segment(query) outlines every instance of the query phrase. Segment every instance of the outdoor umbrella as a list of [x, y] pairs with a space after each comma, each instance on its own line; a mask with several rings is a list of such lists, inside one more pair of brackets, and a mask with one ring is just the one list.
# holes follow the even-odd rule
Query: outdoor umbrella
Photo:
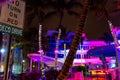
[[[54, 65], [55, 59], [51, 57], [49, 57], [44, 55], [43, 58], [44, 63], [48, 66], [50, 67], [54, 67], [55, 63]], [[35, 53], [31, 53], [33, 54], [29, 54], [27, 55], [29, 59], [30, 58], [32, 61], [39, 62], [40, 62], [40, 55]], [[59, 61], [58, 64], [59, 66], [63, 65], [63, 63]]]

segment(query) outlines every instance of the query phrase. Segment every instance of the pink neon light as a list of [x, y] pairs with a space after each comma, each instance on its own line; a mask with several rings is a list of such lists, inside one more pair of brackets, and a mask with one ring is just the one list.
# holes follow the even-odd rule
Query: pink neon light
[[37, 52], [42, 53], [43, 53], [43, 50], [40, 50]]
[[83, 63], [97, 63], [95, 64], [99, 63], [100, 65], [101, 61], [99, 58], [95, 58], [93, 59], [74, 59], [74, 63], [76, 64], [80, 63], [78, 64]]
[[119, 49], [120, 49], [120, 46], [116, 47]]
[[86, 37], [86, 34], [84, 33], [82, 33], [82, 37]]
[[94, 46], [103, 46], [107, 45], [106, 42], [102, 41], [91, 41], [87, 44]]
[[59, 51], [57, 50], [53, 51], [56, 53], [59, 53]]

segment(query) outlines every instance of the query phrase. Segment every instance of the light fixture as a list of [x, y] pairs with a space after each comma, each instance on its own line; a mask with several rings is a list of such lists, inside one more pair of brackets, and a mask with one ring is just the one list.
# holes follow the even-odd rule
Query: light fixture
[[2, 54], [6, 51], [5, 50], [3, 47], [0, 51]]

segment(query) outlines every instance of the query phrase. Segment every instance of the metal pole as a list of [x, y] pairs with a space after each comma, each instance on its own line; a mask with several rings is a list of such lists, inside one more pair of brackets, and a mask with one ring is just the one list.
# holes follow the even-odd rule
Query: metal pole
[[4, 80], [8, 80], [9, 78], [10, 64], [9, 66], [10, 61], [10, 57], [11, 47], [11, 43], [12, 35], [9, 35], [8, 47], [8, 51], [6, 57], [6, 61], [4, 73]]
[[64, 62], [65, 60], [67, 55], [66, 50], [66, 43], [64, 43]]
[[30, 59], [30, 73], [32, 70], [32, 59]]

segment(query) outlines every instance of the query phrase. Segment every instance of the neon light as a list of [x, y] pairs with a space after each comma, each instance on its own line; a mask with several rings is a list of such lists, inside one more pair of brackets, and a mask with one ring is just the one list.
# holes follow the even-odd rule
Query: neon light
[[55, 53], [59, 53], [59, 51], [57, 50], [55, 50]]
[[111, 68], [115, 68], [116, 66], [114, 62], [112, 65], [111, 63]]
[[43, 53], [43, 50], [40, 50], [37, 52], [42, 53]]

